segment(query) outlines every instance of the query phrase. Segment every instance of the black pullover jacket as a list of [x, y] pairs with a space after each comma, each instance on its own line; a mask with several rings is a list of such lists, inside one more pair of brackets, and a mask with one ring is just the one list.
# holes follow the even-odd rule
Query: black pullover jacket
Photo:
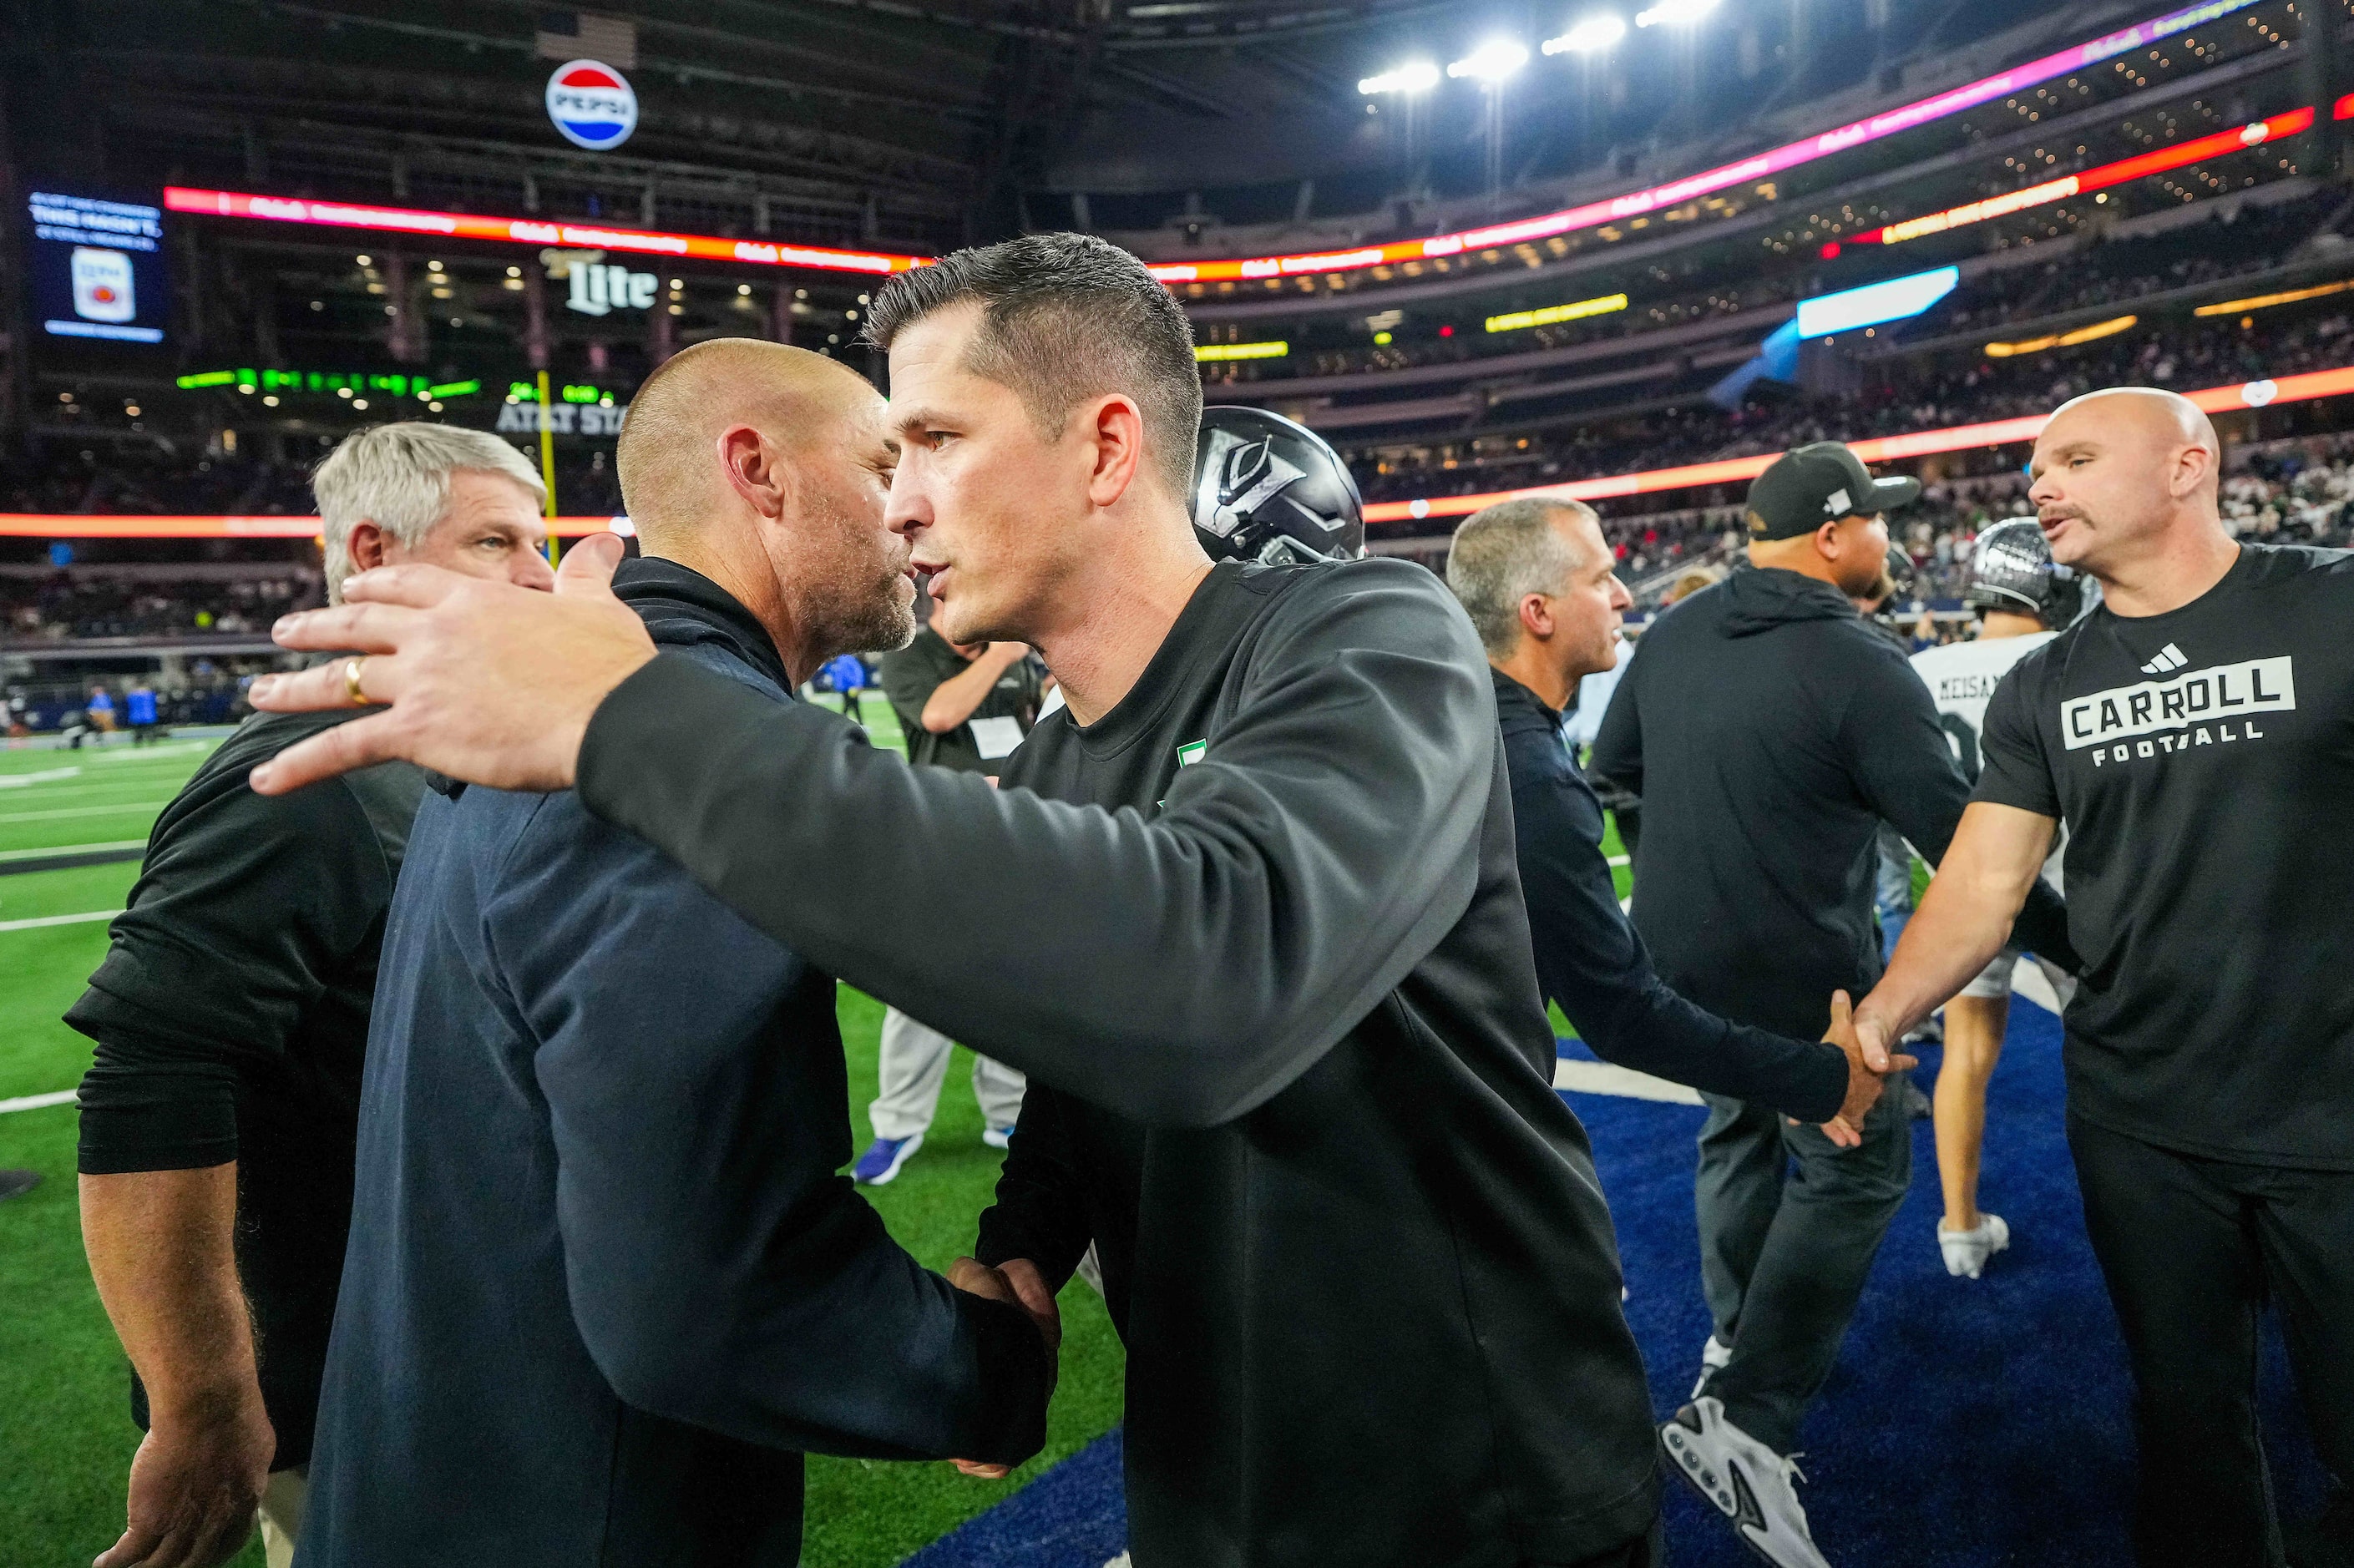
[[1694, 1005], [1663, 984], [1620, 904], [1602, 846], [1605, 825], [1601, 803], [1572, 762], [1561, 729], [1561, 715], [1510, 674], [1491, 671], [1511, 788], [1519, 866], [1528, 905], [1537, 970], [1544, 990], [1595, 1053], [1606, 1061], [1714, 1094], [1759, 1102], [1803, 1121], [1822, 1122], [1836, 1115], [1846, 1096], [1848, 1059], [1838, 1048], [1727, 1022]]
[[[903, 1251], [839, 1170], [850, 1158], [846, 1080], [832, 977], [744, 922], [649, 845], [589, 816], [576, 796], [448, 787], [420, 809], [387, 929], [363, 1092], [351, 1241], [327, 1362], [299, 1562], [308, 1568], [791, 1568], [801, 1558], [802, 1450], [880, 1457], [1026, 1457], [1043, 1444], [1047, 1367], [1037, 1330], [1018, 1309], [954, 1290]], [[788, 673], [761, 624], [709, 578], [665, 559], [624, 564], [615, 583], [666, 654], [760, 709], [793, 708]]]
[[[635, 672], [594, 715], [579, 760], [579, 793], [593, 810], [652, 839], [746, 915], [830, 970], [1110, 1118], [1100, 1242], [1129, 1348], [1126, 1456], [1131, 1547], [1140, 1568], [1488, 1568], [1575, 1562], [1641, 1534], [1656, 1512], [1654, 1437], [1642, 1370], [1620, 1308], [1617, 1249], [1583, 1129], [1549, 1086], [1554, 1051], [1532, 968], [1492, 695], [1476, 636], [1441, 582], [1416, 565], [1377, 560], [1309, 568], [1213, 568], [1128, 696], [1086, 730], [1059, 712], [1033, 731], [1000, 790], [980, 778], [907, 766], [826, 715], [764, 701], [672, 655]], [[910, 938], [905, 899], [918, 885], [949, 915]], [[1067, 1247], [1042, 1262], [1059, 1277], [1076, 1258]]]
[[[1874, 631], [1834, 587], [1792, 571], [1747, 568], [1680, 603], [1646, 630], [1606, 714], [1588, 763], [1593, 773], [1640, 796], [1644, 827], [1634, 863], [1633, 919], [1668, 986], [1714, 1012], [1788, 1035], [1820, 1034], [1835, 988], [1861, 1001], [1884, 969], [1872, 901], [1877, 821], [1887, 820], [1933, 864], [1942, 860], [1969, 795], [1926, 688], [1903, 654]], [[2064, 905], [2041, 882], [2017, 921], [2017, 938], [2073, 973], [2078, 962], [2066, 942]]]

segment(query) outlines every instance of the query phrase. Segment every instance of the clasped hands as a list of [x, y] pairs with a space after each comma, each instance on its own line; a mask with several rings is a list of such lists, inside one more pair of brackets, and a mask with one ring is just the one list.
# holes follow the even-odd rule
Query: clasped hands
[[[967, 1255], [951, 1264], [945, 1276], [953, 1287], [984, 1298], [1017, 1305], [1030, 1315], [1044, 1343], [1049, 1371], [1049, 1394], [1053, 1387], [1062, 1335], [1055, 1297], [1034, 1263], [1025, 1258], [1011, 1260], [993, 1267]], [[959, 1459], [952, 1461], [963, 1474], [983, 1479], [1002, 1479], [1009, 1474], [1012, 1466]]]
[[1864, 1118], [1884, 1091], [1890, 1075], [1917, 1065], [1914, 1056], [1890, 1052], [1884, 1033], [1870, 1019], [1858, 1022], [1848, 992], [1841, 989], [1832, 994], [1830, 1024], [1821, 1040], [1840, 1048], [1848, 1060], [1849, 1080], [1846, 1097], [1834, 1118], [1821, 1125], [1821, 1131], [1840, 1150], [1860, 1147]]

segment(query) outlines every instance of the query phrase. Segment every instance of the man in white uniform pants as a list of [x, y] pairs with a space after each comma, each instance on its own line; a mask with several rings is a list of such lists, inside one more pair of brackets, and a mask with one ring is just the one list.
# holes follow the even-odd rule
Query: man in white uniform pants
[[[1981, 768], [1980, 740], [1988, 701], [2010, 668], [2071, 620], [2081, 599], [2073, 574], [2055, 565], [2037, 523], [2018, 517], [1993, 524], [1978, 537], [1965, 602], [1981, 614], [1978, 639], [1919, 652], [1910, 661], [1929, 689], [1963, 773], [1975, 785]], [[2008, 1246], [2010, 1231], [2000, 1215], [1980, 1213], [1977, 1203], [1988, 1083], [1999, 1056], [2007, 1025], [2013, 971], [2025, 951], [2012, 942], [1945, 1007], [1944, 1056], [1934, 1095], [1935, 1136], [1945, 1206], [1937, 1238], [1950, 1276], [1977, 1279], [1991, 1256]], [[2075, 980], [2047, 960], [2036, 959], [2062, 1004], [2073, 993]], [[2042, 873], [2056, 891], [2061, 888], [2061, 852], [2055, 848]]]

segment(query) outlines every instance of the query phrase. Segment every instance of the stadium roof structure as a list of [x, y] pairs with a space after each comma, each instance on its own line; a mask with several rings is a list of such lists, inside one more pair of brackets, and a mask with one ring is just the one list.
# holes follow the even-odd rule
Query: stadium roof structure
[[[1439, 202], [1484, 200], [1499, 176], [1512, 194], [1606, 167], [1621, 148], [1656, 146], [1695, 159], [1744, 129], [1721, 112], [1728, 101], [1768, 115], [1859, 91], [1886, 100], [1897, 79], [1992, 37], [2060, 43], [2065, 31], [2132, 22], [2150, 0], [2105, 0], [2056, 16], [2041, 0], [1885, 0], [1870, 7], [1729, 8], [1699, 29], [1640, 29], [1597, 63], [1545, 58], [1497, 99], [1511, 167], [1497, 177], [1476, 143], [1492, 94], [1467, 82], [1432, 92], [1412, 115], [1384, 114], [1355, 85], [1390, 56], [1469, 48], [1487, 19], [1432, 0], [1227, 0], [1046, 7], [1030, 0], [715, 0], [701, 5], [553, 11], [534, 0], [387, 5], [376, 0], [213, 0], [207, 4], [58, 0], [34, 7], [1, 64], [21, 166], [129, 187], [175, 185], [421, 210], [521, 213], [913, 257], [1025, 228], [1079, 228], [1112, 234], [1246, 231], [1261, 217], [1353, 220], [1412, 189]], [[557, 61], [601, 58], [633, 86], [639, 110], [626, 143], [601, 149], [570, 143], [548, 121], [541, 90]], [[2207, 0], [2226, 12], [2259, 0]]]

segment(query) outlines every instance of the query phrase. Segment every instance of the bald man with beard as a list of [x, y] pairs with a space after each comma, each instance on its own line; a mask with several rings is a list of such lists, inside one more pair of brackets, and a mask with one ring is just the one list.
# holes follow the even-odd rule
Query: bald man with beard
[[[2139, 1563], [2205, 1568], [2340, 1568], [2354, 1554], [2354, 834], [2346, 830], [2354, 764], [2354, 555], [2235, 542], [2217, 512], [2220, 441], [2203, 412], [2171, 392], [2113, 388], [2062, 405], [2036, 442], [2031, 494], [2055, 560], [2100, 581], [2104, 604], [2015, 665], [1990, 698], [1976, 796], [1885, 976], [1853, 1015], [1867, 1061], [1961, 988], [1999, 951], [2062, 821], [2068, 830], [2069, 937], [2085, 966], [2065, 1019], [2069, 1131], [2089, 1229], [2134, 1364], [2140, 1475], [2133, 1532]], [[2256, 1418], [2257, 1319], [2268, 1296], [2278, 1305], [2305, 1411], [2333, 1489], [2324, 1515], [2283, 1537]]]
[[[847, 1091], [832, 978], [748, 924], [647, 842], [590, 816], [573, 794], [493, 790], [440, 782], [419, 814], [387, 928], [363, 1092], [352, 1236], [328, 1358], [301, 1563], [306, 1568], [458, 1564], [791, 1568], [800, 1560], [802, 1452], [1019, 1463], [1041, 1447], [1052, 1361], [1044, 1327], [1015, 1304], [955, 1289], [900, 1250], [839, 1170], [850, 1158]], [[882, 525], [890, 465], [879, 396], [839, 364], [774, 344], [720, 340], [679, 354], [643, 384], [619, 441], [620, 481], [643, 550], [613, 581], [655, 641], [779, 705], [832, 654], [900, 645], [913, 630], [907, 545]]]

